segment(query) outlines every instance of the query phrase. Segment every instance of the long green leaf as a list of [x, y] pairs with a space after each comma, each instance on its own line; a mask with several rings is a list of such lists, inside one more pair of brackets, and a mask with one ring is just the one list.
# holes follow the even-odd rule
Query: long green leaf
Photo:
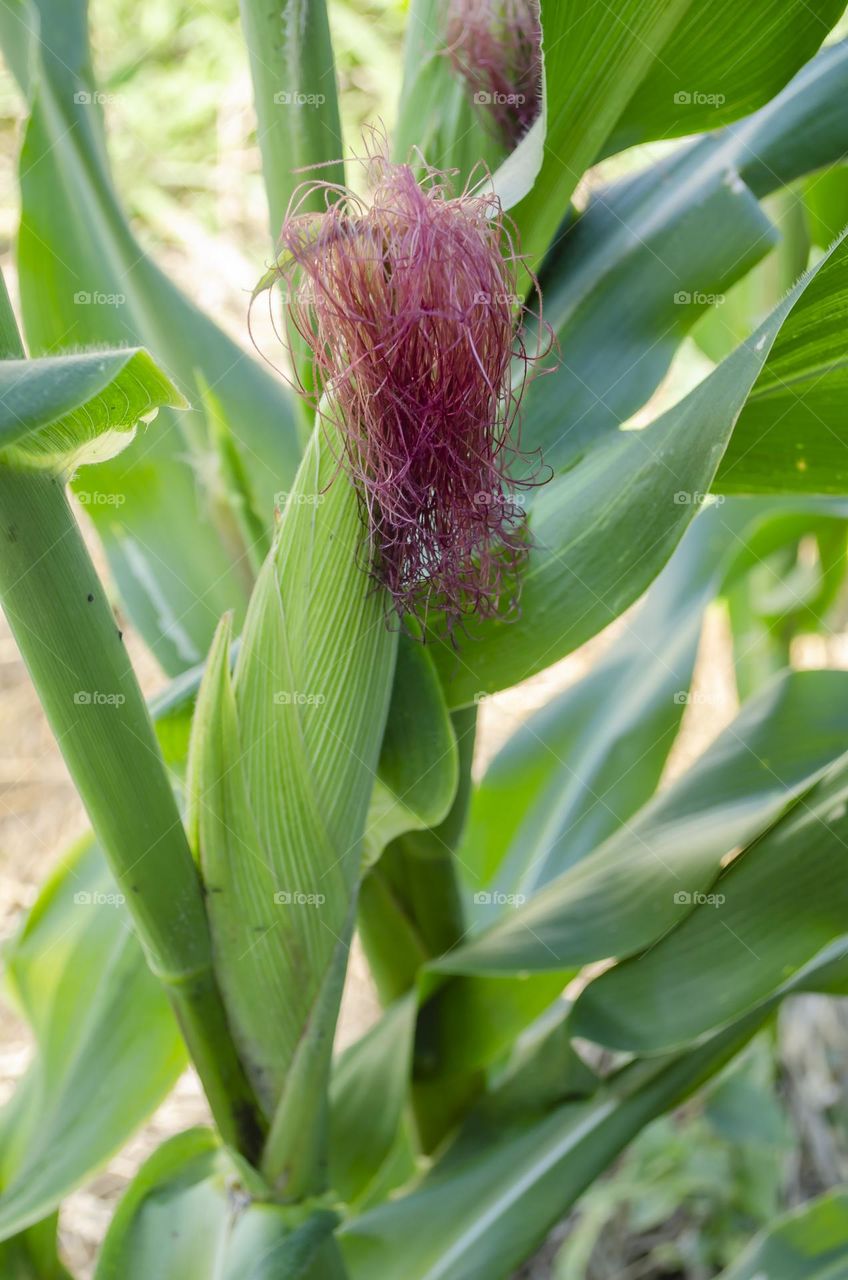
[[[811, 243], [803, 201], [796, 191], [792, 188], [780, 190], [764, 200], [764, 209], [773, 220], [780, 237], [772, 252], [745, 277], [734, 284], [728, 293], [721, 295], [699, 320], [691, 334], [698, 346], [711, 360], [718, 362], [725, 358], [759, 323], [763, 315], [776, 305], [807, 267], [810, 259]], [[846, 218], [832, 223], [834, 230], [828, 235], [827, 248], [837, 234], [848, 222]]]
[[[830, 0], [824, 10], [814, 12], [800, 0], [758, 0], [748, 5], [743, 23], [733, 0], [716, 0], [705, 32], [701, 7], [686, 0], [614, 0], [604, 22], [598, 22], [594, 5], [585, 0], [542, 0], [543, 51], [545, 67], [545, 113], [535, 136], [523, 139], [522, 147], [531, 142], [542, 166], [533, 186], [513, 211], [530, 264], [538, 264], [549, 246], [583, 172], [603, 153], [646, 137], [692, 132], [736, 118], [767, 101], [812, 55], [840, 14], [840, 0]], [[495, 187], [502, 190], [507, 185], [496, 172]], [[514, 157], [508, 157], [503, 169], [514, 168]], [[786, 39], [787, 25], [797, 38]]]
[[626, 106], [618, 123], [603, 147], [606, 155], [638, 143], [714, 129], [749, 113], [770, 100], [813, 55], [844, 11], [842, 0], [824, 0], [813, 8], [803, 0], [763, 0], [740, 7], [735, 0], [713, 0], [707, 11], [695, 4], [662, 49], [656, 47], [654, 64]]
[[[623, 432], [538, 493], [528, 520], [533, 540], [523, 578], [520, 618], [512, 622], [494, 621], [478, 627], [474, 642], [457, 653], [444, 643], [433, 650], [451, 706], [467, 705], [478, 695], [514, 684], [557, 660], [592, 636], [638, 598], [670, 556], [710, 486], [744, 404], [763, 368], [779, 331], [818, 272], [814, 269], [794, 289], [751, 338], [678, 404], [644, 430]], [[848, 241], [841, 239], [819, 265], [832, 264], [827, 276], [830, 290], [839, 292], [848, 266]]]
[[772, 1280], [840, 1280], [848, 1267], [848, 1193], [843, 1189], [837, 1188], [824, 1195], [793, 1210], [765, 1232], [721, 1275], [721, 1280], [756, 1280], [765, 1276]]
[[171, 1088], [187, 1061], [182, 1039], [164, 993], [144, 962], [120, 891], [107, 871], [101, 852], [90, 838], [76, 847], [44, 886], [22, 929], [5, 953], [6, 976], [18, 1008], [32, 1029], [36, 1046], [34, 1058], [0, 1117], [0, 1239], [8, 1238], [53, 1210], [65, 1196], [116, 1152]]
[[554, 352], [547, 363], [551, 371], [530, 383], [523, 410], [522, 447], [541, 450], [546, 465], [565, 471], [646, 403], [666, 373], [677, 348], [700, 316], [771, 249], [778, 233], [745, 184], [726, 166], [718, 166], [698, 148], [687, 148], [641, 173], [595, 191], [584, 213], [563, 226], [542, 273], [545, 319], [556, 332], [561, 356]]
[[[577, 863], [622, 826], [650, 798], [671, 748], [686, 704], [705, 607], [725, 585], [747, 598], [752, 590], [752, 574], [761, 573], [771, 557], [814, 532], [831, 530], [837, 548], [844, 546], [847, 503], [816, 499], [772, 501], [738, 499], [703, 509], [615, 645], [594, 665], [588, 675], [555, 698], [516, 731], [493, 760], [474, 793], [469, 824], [458, 855], [466, 880], [475, 891], [474, 922], [484, 928], [555, 876]], [[826, 578], [815, 578], [816, 598], [802, 601], [798, 582], [788, 587], [787, 604], [790, 609], [820, 607], [843, 580], [838, 556]], [[750, 640], [739, 637], [743, 655]]]
[[[658, 50], [690, 8], [690, 0], [614, 0], [603, 23], [590, 0], [541, 0], [545, 81], [544, 115], [532, 137], [529, 133], [521, 145], [526, 153], [532, 146], [542, 163], [537, 177], [530, 166], [531, 189], [512, 210], [530, 265], [538, 265], [547, 250], [581, 176], [597, 156], [623, 108], [649, 70]], [[495, 188], [504, 191], [503, 174], [495, 173]], [[508, 157], [503, 168], [514, 168], [515, 157]]]
[[[688, 900], [689, 910], [681, 923], [647, 953], [616, 966], [589, 985], [574, 1011], [574, 1032], [619, 1047], [651, 1052], [688, 1042], [735, 1017], [770, 995], [788, 975], [803, 967], [817, 951], [844, 932], [848, 894], [848, 878], [843, 857], [848, 826], [848, 758], [842, 757], [807, 797], [801, 797], [787, 815], [730, 864], [722, 876], [707, 886], [711, 892]], [[764, 743], [751, 766], [769, 769], [777, 787], [780, 770], [771, 766], [776, 746]]]
[[[844, 89], [848, 40], [823, 52], [810, 62], [771, 103], [737, 125], [683, 147], [639, 173], [592, 191], [585, 211], [564, 220], [542, 273], [546, 319], [556, 331], [563, 359], [550, 361], [555, 370], [531, 384], [524, 403], [523, 445], [542, 449], [546, 463], [560, 471], [644, 405], [659, 383], [684, 335], [707, 310], [725, 334], [730, 289], [773, 245], [778, 232], [754, 199], [823, 164], [833, 163], [848, 151], [848, 109]], [[830, 221], [824, 247], [829, 246], [844, 224], [846, 219]], [[754, 325], [746, 325], [735, 339], [743, 339]], [[807, 264], [803, 261], [787, 283]]]
[[[473, 941], [436, 962], [440, 972], [503, 973], [532, 969], [559, 969], [632, 953], [651, 944], [691, 912], [724, 941], [723, 915], [708, 905], [704, 913], [696, 904], [711, 887], [727, 854], [761, 834], [787, 810], [805, 812], [804, 794], [843, 751], [848, 679], [842, 672], [817, 671], [788, 674], [750, 702], [689, 771], [661, 793], [595, 851]], [[727, 991], [716, 983], [707, 1005], [727, 1001]], [[667, 983], [683, 982], [679, 965], [665, 972]], [[667, 944], [659, 943], [636, 965], [646, 966]], [[708, 971], [702, 966], [688, 972], [692, 982]], [[700, 1019], [700, 1011], [679, 1010], [679, 1016]], [[654, 994], [645, 987], [640, 1000], [649, 1005]], [[739, 944], [728, 934], [736, 961]], [[601, 989], [607, 978], [592, 985]]]
[[846, 981], [846, 963], [829, 951], [788, 982], [761, 1007], [692, 1051], [654, 1063], [638, 1062], [618, 1073], [590, 1101], [564, 1104], [540, 1118], [510, 1124], [497, 1112], [488, 1125], [484, 1115], [472, 1117], [466, 1131], [416, 1188], [346, 1224], [340, 1237], [353, 1280], [396, 1280], [398, 1256], [403, 1256], [405, 1280], [505, 1280], [539, 1243], [579, 1195], [649, 1121], [679, 1103], [725, 1064], [764, 1022], [780, 997], [823, 984], [831, 973]]
[[144, 350], [125, 350], [37, 360], [5, 360], [0, 363], [0, 447], [9, 466], [18, 463], [55, 469], [68, 474], [80, 465], [121, 450], [131, 441], [138, 421], [157, 412], [162, 406], [186, 407], [183, 398]]
[[721, 492], [785, 492], [795, 489], [815, 493], [845, 493], [848, 489], [845, 409], [848, 402], [848, 357], [845, 350], [844, 331], [848, 308], [848, 283], [842, 265], [842, 254], [836, 253], [827, 258], [809, 284], [777, 338], [766, 365], [746, 403], [716, 477], [715, 488]]
[[473, 795], [469, 821], [458, 856], [467, 881], [474, 886], [475, 920], [483, 928], [558, 874], [573, 866], [626, 821], [652, 795], [675, 737], [688, 696], [705, 608], [716, 592], [727, 559], [736, 549], [746, 517], [733, 521], [721, 507], [715, 505], [699, 514], [669, 563], [650, 590], [624, 635], [582, 680], [553, 699], [514, 733], [491, 763]]
[[[759, 197], [789, 183], [803, 174], [833, 163], [848, 151], [845, 132], [848, 121], [848, 110], [843, 89], [848, 58], [848, 40], [843, 39], [820, 53], [806, 65], [782, 92], [752, 117], [736, 124], [726, 131], [726, 137], [744, 180]], [[831, 228], [827, 244], [835, 232]]]

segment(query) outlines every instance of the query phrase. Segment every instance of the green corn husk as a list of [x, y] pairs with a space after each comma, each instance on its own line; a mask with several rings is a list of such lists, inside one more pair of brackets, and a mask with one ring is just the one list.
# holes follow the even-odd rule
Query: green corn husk
[[388, 627], [386, 600], [362, 567], [363, 533], [356, 493], [339, 466], [324, 423], [314, 432], [291, 493], [283, 496], [283, 514], [251, 601], [234, 676], [228, 669], [229, 621], [221, 623], [198, 697], [189, 760], [190, 829], [205, 881], [217, 972], [242, 1060], [272, 1127], [263, 1171], [283, 1195], [293, 1198], [321, 1188], [325, 1137], [327, 1076], [361, 869], [363, 835], [393, 680], [397, 634]]
[[[182, 399], [145, 353], [121, 352], [46, 361], [26, 361], [7, 295], [0, 279], [0, 372], [16, 394], [14, 419], [5, 405], [15, 444], [0, 455], [0, 600], [73, 780], [129, 908], [150, 965], [166, 989], [173, 1004], [223, 1138], [255, 1159], [262, 1136], [255, 1100], [235, 1050], [212, 967], [211, 942], [200, 884], [150, 718], [117, 625], [64, 492], [67, 471], [103, 432], [131, 439], [137, 413]], [[121, 380], [129, 377], [135, 386], [130, 398]], [[8, 378], [13, 363], [18, 378]]]

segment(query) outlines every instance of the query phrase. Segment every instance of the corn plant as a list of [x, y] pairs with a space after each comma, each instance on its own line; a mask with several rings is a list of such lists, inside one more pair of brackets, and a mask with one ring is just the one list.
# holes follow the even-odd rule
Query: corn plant
[[[92, 826], [54, 871], [6, 952], [7, 988], [33, 1033], [33, 1058], [0, 1120], [0, 1252], [4, 1276], [67, 1278], [55, 1235], [61, 1201], [122, 1147], [192, 1063], [209, 1103], [210, 1123], [165, 1141], [130, 1183], [99, 1250], [96, 1279], [491, 1280], [510, 1276], [633, 1137], [722, 1069], [797, 991], [847, 992], [848, 674], [791, 668], [792, 637], [831, 624], [844, 581], [848, 482], [846, 411], [848, 41], [839, 41], [839, 0], [712, 0], [540, 1], [411, 0], [397, 123], [343, 140], [328, 15], [322, 0], [241, 0], [273, 240], [249, 287], [280, 319], [286, 378], [247, 354], [165, 277], [136, 241], [113, 184], [83, 0], [5, 0], [0, 43], [29, 107], [20, 153], [19, 318], [0, 293], [0, 598]], [[727, 602], [741, 710], [693, 764], [660, 787], [690, 694], [704, 613], [717, 598]], [[837, 1191], [754, 1243], [729, 1276], [835, 1276], [848, 1258], [846, 1197]], [[551, 667], [619, 618], [620, 632], [586, 674], [525, 719], [478, 777], [471, 772], [478, 712], [487, 699]], [[354, 935], [363, 946], [382, 1008], [370, 1030], [334, 1056], [335, 1029]], [[112, 611], [115, 598], [172, 683], [145, 704]], [[711, 356], [710, 372], [663, 411], [654, 396], [684, 342]], [[88, 508], [109, 572], [101, 584], [75, 518], [73, 495]]]

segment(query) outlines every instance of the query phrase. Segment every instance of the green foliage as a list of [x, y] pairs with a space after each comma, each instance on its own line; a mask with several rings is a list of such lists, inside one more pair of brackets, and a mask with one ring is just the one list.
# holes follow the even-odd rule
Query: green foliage
[[[590, 1276], [601, 1241], [622, 1219], [638, 1239], [677, 1218], [675, 1245], [644, 1244], [654, 1269], [730, 1267], [727, 1280], [834, 1280], [844, 1269], [847, 1212], [838, 1192], [776, 1227], [737, 1258], [744, 1240], [780, 1209], [784, 1140], [764, 1038], [677, 1121], [660, 1119], [724, 1070], [794, 992], [846, 993], [846, 673], [794, 670], [798, 637], [844, 623], [846, 524], [847, 40], [829, 39], [844, 5], [777, 0], [697, 6], [692, 0], [542, 0], [544, 90], [539, 117], [509, 155], [445, 57], [443, 0], [411, 0], [404, 55], [382, 71], [403, 25], [391, 0], [241, 2], [218, 0], [204, 8], [98, 0], [91, 11], [97, 78], [83, 0], [17, 0], [0, 12], [0, 40], [29, 110], [20, 153], [21, 219], [16, 251], [27, 359], [5, 294], [0, 296], [0, 580], [5, 609], [95, 830], [47, 885], [7, 954], [8, 984], [35, 1038], [32, 1062], [0, 1120], [0, 1267], [21, 1280], [68, 1280], [56, 1249], [56, 1207], [131, 1135], [191, 1058], [209, 1098], [215, 1127], [177, 1135], [146, 1160], [120, 1204], [98, 1260], [97, 1279], [506, 1280], [583, 1195], [582, 1207], [557, 1263], [559, 1280]], [[257, 120], [238, 135], [260, 152], [272, 233], [305, 175], [341, 182], [353, 122], [387, 114], [392, 155], [491, 184], [511, 212], [557, 344], [522, 404], [522, 444], [553, 476], [527, 493], [529, 545], [517, 618], [472, 619], [463, 633], [389, 623], [359, 495], [340, 464], [343, 439], [327, 398], [320, 423], [169, 279], [132, 229], [118, 187], [153, 243], [184, 197], [197, 227], [219, 217], [202, 180], [224, 88], [232, 92], [250, 67]], [[568, 655], [615, 621], [619, 629], [593, 667], [524, 720], [479, 777], [471, 770], [478, 705]], [[685, 769], [676, 765], [706, 615], [724, 601], [741, 707]], [[173, 682], [152, 705], [159, 743], [63, 488], [67, 481], [90, 510], [121, 606]], [[333, 1041], [352, 937], [358, 927], [384, 1008], [370, 1030], [333, 1060]], [[253, 286], [268, 261], [264, 215], [242, 225]], [[615, 1176], [596, 1181], [632, 1141]], [[530, 347], [541, 321], [523, 316]]]
[[[702, 895], [685, 921], [656, 944], [651, 953], [626, 962], [593, 983], [576, 1010], [576, 1029], [598, 1042], [650, 1052], [685, 1042], [739, 1014], [770, 992], [841, 932], [847, 887], [838, 850], [844, 846], [846, 807], [846, 758], [842, 758], [771, 828], [709, 885], [713, 893]], [[741, 950], [752, 955], [756, 964], [739, 967]], [[713, 981], [706, 992], [700, 979], [703, 972], [710, 972]], [[763, 751], [764, 766], [771, 772], [770, 753]], [[699, 991], [696, 1007], [689, 994], [694, 986]], [[709, 912], [718, 912], [719, 929]]]
[[841, 276], [838, 248], [824, 263], [780, 333], [769, 360], [744, 407], [716, 479], [716, 489], [725, 492], [784, 492], [793, 486], [789, 478], [795, 472], [797, 488], [815, 493], [841, 493], [845, 491], [844, 460], [845, 449], [840, 434], [844, 422], [839, 405], [844, 401], [845, 357], [842, 338], [848, 295], [836, 278]]
[[[123, 897], [128, 903], [150, 966], [171, 1000], [223, 1134], [241, 1149], [252, 1150], [257, 1140], [253, 1099], [231, 1040], [212, 967], [211, 942], [201, 891], [174, 795], [122, 637], [64, 493], [64, 471], [31, 464], [26, 450], [18, 449], [0, 463], [0, 508], [4, 553], [0, 559], [0, 594], [6, 616], [39, 693], [48, 719]], [[81, 385], [80, 377], [61, 378], [62, 361], [55, 361], [34, 383], [42, 388], [52, 375], [65, 389], [33, 396], [33, 430], [23, 421], [21, 440], [50, 441], [57, 462], [64, 468], [68, 448], [73, 456], [97, 443], [97, 425], [108, 435], [128, 412], [96, 413], [75, 416]], [[145, 395], [128, 398], [120, 385], [128, 361], [105, 361], [114, 383], [104, 385], [103, 369], [99, 374], [100, 396], [131, 407], [148, 409], [154, 394], [170, 399], [173, 389], [164, 375], [145, 373]], [[13, 324], [3, 305], [4, 348], [14, 350]]]
[[186, 1062], [184, 1047], [164, 993], [144, 963], [128, 918], [124, 897], [109, 874], [99, 848], [89, 839], [75, 848], [44, 887], [21, 932], [5, 950], [6, 977], [18, 1009], [33, 1031], [37, 1052], [12, 1099], [0, 1116], [2, 1167], [0, 1171], [0, 1239], [16, 1234], [54, 1209], [69, 1192], [119, 1148], [169, 1091]]
[[789, 1126], [775, 1090], [771, 1038], [760, 1038], [700, 1101], [678, 1115], [657, 1120], [639, 1135], [612, 1176], [601, 1180], [582, 1198], [574, 1226], [553, 1267], [553, 1280], [592, 1280], [613, 1268], [640, 1267], [660, 1275], [677, 1270], [705, 1275], [735, 1259], [754, 1231], [769, 1222], [778, 1211], [790, 1143]]
[[[258, 136], [263, 158], [263, 171], [269, 205], [272, 237], [277, 235], [304, 166], [323, 165], [327, 182], [344, 183], [343, 145], [337, 100], [333, 52], [324, 0], [291, 0], [282, 14], [261, 0], [242, 0], [241, 8], [245, 34], [251, 61]], [[308, 207], [321, 209], [320, 196]]]
[[[519, 909], [501, 913], [502, 919], [440, 963], [454, 972], [482, 972], [564, 968], [642, 949], [669, 946], [683, 915], [712, 889], [724, 892], [730, 879], [752, 863], [742, 857], [719, 882], [722, 861], [737, 849], [752, 844], [763, 832], [765, 841], [777, 838], [798, 814], [807, 816], [830, 765], [839, 770], [844, 742], [841, 731], [848, 691], [848, 679], [840, 672], [798, 672], [775, 682], [749, 703], [690, 769], [630, 819], [616, 825], [616, 831]], [[627, 968], [621, 967], [594, 982], [585, 995], [589, 1005], [607, 983], [620, 981]], [[718, 945], [714, 903], [694, 911]], [[668, 994], [646, 984], [640, 999], [663, 1007]], [[675, 1006], [681, 1015], [698, 1018], [706, 1011], [682, 1004]], [[530, 880], [535, 869], [532, 846], [523, 846]], [[662, 969], [668, 981], [684, 981], [680, 968]], [[729, 998], [725, 990], [716, 986], [714, 999], [722, 1006]], [[687, 960], [687, 970], [696, 981], [704, 971]], [[628, 1013], [638, 1025], [642, 1013], [631, 1005]], [[593, 1026], [591, 1038], [606, 1042]], [[838, 800], [830, 808], [839, 821]], [[797, 862], [797, 843], [788, 841]], [[667, 944], [656, 941], [669, 930]], [[822, 892], [826, 901], [832, 884]]]
[[155, 416], [161, 406], [185, 407], [181, 396], [157, 368], [146, 351], [128, 351], [35, 360], [5, 360], [0, 367], [0, 442], [6, 463], [43, 467], [68, 475], [80, 465], [120, 452], [130, 441], [138, 423], [148, 416]]
[[[541, 2], [546, 81], [546, 115], [543, 141], [545, 154], [538, 178], [515, 212], [530, 261], [539, 261], [584, 170], [600, 155], [637, 141], [713, 128], [746, 114], [769, 99], [813, 54], [843, 10], [838, 0], [812, 14], [806, 4], [788, 0], [777, 7], [769, 0], [747, 6], [745, 22], [739, 22], [737, 6], [730, 0], [711, 6], [708, 39], [703, 38], [699, 8], [688, 0], [654, 0], [617, 3], [612, 22], [598, 22], [590, 4]], [[771, 27], [763, 40], [763, 20]], [[782, 10], [775, 24], [775, 8]]]
[[335, 1261], [331, 1234], [336, 1215], [326, 1209], [292, 1211], [263, 1201], [249, 1170], [235, 1162], [210, 1131], [195, 1128], [164, 1143], [144, 1165], [128, 1191], [110, 1229], [97, 1266], [96, 1280], [130, 1280], [155, 1275], [163, 1280], [200, 1280], [213, 1275], [224, 1280], [269, 1280], [282, 1275], [311, 1280], [331, 1280], [343, 1276]]
[[764, 1272], [775, 1280], [835, 1280], [844, 1273], [848, 1259], [848, 1220], [845, 1190], [839, 1189], [787, 1215], [770, 1230], [764, 1233], [722, 1276], [722, 1280], [754, 1280]]
[[[229, 520], [197, 483], [206, 458], [205, 429], [199, 413], [200, 385], [212, 388], [243, 451], [244, 461], [269, 523], [274, 493], [285, 487], [295, 469], [298, 453], [291, 403], [269, 373], [249, 357], [179, 291], [141, 250], [125, 219], [106, 168], [102, 110], [89, 61], [84, 6], [45, 3], [21, 6], [32, 34], [27, 47], [9, 60], [32, 105], [21, 154], [22, 212], [17, 254], [25, 333], [31, 353], [44, 354], [96, 344], [148, 346], [195, 407], [185, 422], [163, 412], [155, 437], [97, 468], [97, 491], [114, 499], [90, 506], [116, 578], [134, 618], [163, 666], [175, 673], [204, 657], [219, 615], [229, 607], [243, 609], [247, 593], [241, 560], [246, 550], [233, 543]], [[0, 36], [20, 40], [21, 15], [8, 8], [0, 14]], [[199, 439], [192, 464], [186, 436]], [[60, 139], [73, 134], [75, 146], [65, 151]]]

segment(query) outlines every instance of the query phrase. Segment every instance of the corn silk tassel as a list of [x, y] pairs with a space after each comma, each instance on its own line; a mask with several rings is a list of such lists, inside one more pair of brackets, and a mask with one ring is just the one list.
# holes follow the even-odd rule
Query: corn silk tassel
[[[538, 324], [531, 351], [525, 345], [521, 323], [525, 303], [518, 293], [519, 270], [524, 268], [508, 222], [495, 195], [464, 192], [454, 197], [447, 176], [430, 169], [420, 183], [409, 166], [389, 163], [377, 142], [364, 162], [373, 192], [369, 201], [332, 184], [308, 183], [295, 192], [282, 230], [277, 267], [261, 282], [260, 289], [277, 280], [283, 285], [285, 327], [282, 335], [294, 367], [305, 343], [312, 360], [307, 376], [296, 385], [318, 410], [321, 394], [330, 393], [342, 433], [338, 462], [351, 479], [360, 501], [367, 536], [360, 557], [400, 617], [441, 615], [448, 633], [470, 615], [507, 617], [515, 611], [527, 539], [520, 490], [536, 483], [521, 452], [519, 407], [531, 366], [548, 350], [545, 326]], [[300, 211], [322, 189], [327, 209], [322, 215]], [[523, 480], [510, 479], [517, 460]]]
[[455, 70], [466, 82], [476, 104], [482, 107], [505, 144], [513, 148], [539, 114], [542, 90], [542, 35], [539, 0], [448, 0], [446, 16], [447, 36], [445, 50]]

